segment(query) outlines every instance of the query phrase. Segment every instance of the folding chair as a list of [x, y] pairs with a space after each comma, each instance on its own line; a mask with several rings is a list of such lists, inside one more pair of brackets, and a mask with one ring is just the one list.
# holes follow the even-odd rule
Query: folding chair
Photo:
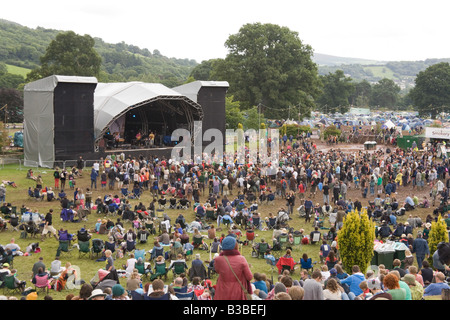
[[183, 273], [185, 273], [186, 269], [185, 264], [185, 262], [174, 262], [172, 272], [173, 270], [173, 279], [175, 279], [177, 275], [179, 275]]
[[175, 292], [175, 296], [179, 299], [177, 300], [198, 300], [197, 298], [197, 294], [196, 296], [195, 291], [192, 291], [188, 293]]
[[143, 261], [145, 261], [145, 257], [146, 253], [145, 249], [135, 249], [134, 255], [135, 255], [136, 260], [139, 260], [137, 259], [142, 258]]
[[258, 258], [264, 258], [264, 256], [268, 249], [269, 245], [267, 242], [263, 242], [265, 243], [260, 243], [258, 249]]
[[125, 196], [123, 197], [128, 198], [129, 195], [128, 188], [121, 188], [121, 192], [122, 196]]
[[97, 257], [102, 253], [105, 246], [104, 241], [101, 239], [94, 239], [92, 240], [91, 257], [93, 257], [95, 253]]
[[283, 249], [283, 246], [286, 246], [288, 242], [288, 235], [280, 235], [279, 238], [280, 245]]
[[167, 273], [168, 271], [165, 263], [156, 263], [154, 268], [155, 272], [151, 275], [150, 280], [152, 281], [157, 278], [160, 278], [164, 276], [165, 279], [167, 279]]
[[148, 274], [151, 273], [151, 270], [146, 268], [144, 262], [140, 263], [136, 262], [135, 264], [135, 268], [139, 271], [137, 272], [142, 275], [146, 278], [148, 278]]
[[303, 235], [295, 235], [294, 233], [293, 238], [293, 245], [296, 246], [301, 246], [302, 243], [301, 242], [303, 237], [301, 236]]
[[195, 249], [197, 249], [197, 248], [201, 250], [208, 250], [208, 245], [204, 242], [202, 237], [193, 237], [193, 244]]
[[57, 250], [56, 256], [59, 257], [60, 257], [62, 253], [66, 254], [70, 256], [72, 249], [69, 248], [70, 242], [69, 240], [59, 240], [59, 246]]
[[14, 293], [12, 294], [19, 293], [20, 295], [21, 291], [20, 287], [16, 287], [15, 282], [15, 276], [11, 274], [6, 276], [3, 283], [4, 287], [4, 291], [5, 295], [8, 293]]
[[40, 290], [48, 294], [49, 290], [50, 282], [50, 280], [47, 275], [43, 276], [36, 276], [36, 280], [35, 287], [36, 292], [38, 292]]
[[91, 254], [90, 241], [78, 241], [79, 257], [80, 258], [84, 255], [89, 255], [87, 256], [91, 257]]

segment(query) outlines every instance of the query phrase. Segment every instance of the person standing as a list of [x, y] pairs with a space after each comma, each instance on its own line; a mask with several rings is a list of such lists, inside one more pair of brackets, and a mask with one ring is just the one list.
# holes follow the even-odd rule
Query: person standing
[[51, 232], [55, 238], [56, 239], [58, 240], [58, 238], [56, 234], [56, 230], [53, 226], [52, 220], [53, 216], [53, 209], [50, 209], [48, 213], [46, 214], [45, 218], [45, 222], [43, 231], [41, 237], [41, 241], [44, 241], [44, 239], [48, 232]]
[[91, 171], [91, 176], [90, 174], [91, 180], [91, 189], [95, 188], [96, 190], [97, 188], [97, 179], [99, 174], [98, 170], [97, 170], [93, 167]]
[[215, 259], [215, 271], [219, 274], [214, 297], [214, 300], [247, 300], [247, 295], [252, 295], [252, 289], [250, 281], [253, 279], [253, 275], [245, 257], [241, 255], [238, 249], [239, 244], [233, 236], [226, 236], [222, 241], [222, 252]]
[[81, 155], [77, 161], [77, 168], [79, 172], [79, 176], [81, 177], [83, 172], [84, 165], [84, 161]]
[[430, 253], [428, 244], [427, 240], [423, 239], [422, 233], [420, 231], [417, 235], [417, 237], [414, 241], [411, 250], [412, 248], [411, 252], [416, 254], [416, 258], [419, 271], [422, 267], [422, 263], [424, 259], [429, 257]]
[[59, 185], [60, 175], [59, 169], [57, 166], [53, 174], [54, 178], [54, 185], [55, 189], [59, 189]]

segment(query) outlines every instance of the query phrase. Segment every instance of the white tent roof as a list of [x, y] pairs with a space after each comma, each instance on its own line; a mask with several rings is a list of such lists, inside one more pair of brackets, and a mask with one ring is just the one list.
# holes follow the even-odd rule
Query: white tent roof
[[389, 121], [386, 121], [384, 125], [389, 129], [396, 126], [395, 125], [391, 120], [387, 120]]
[[97, 139], [103, 130], [118, 117], [126, 112], [130, 109], [158, 99], [175, 99], [188, 100], [189, 104], [193, 105], [201, 109], [201, 107], [194, 102], [186, 98], [186, 96], [159, 83], [129, 82], [127, 83], [98, 83], [97, 87], [94, 94], [94, 136]]

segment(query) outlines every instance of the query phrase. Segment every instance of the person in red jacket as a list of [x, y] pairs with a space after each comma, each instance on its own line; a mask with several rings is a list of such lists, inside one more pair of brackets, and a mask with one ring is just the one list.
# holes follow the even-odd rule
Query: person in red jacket
[[214, 300], [247, 300], [247, 294], [252, 295], [252, 289], [250, 281], [253, 279], [253, 275], [245, 257], [241, 255], [238, 249], [238, 245], [239, 245], [233, 235], [227, 235], [222, 242], [222, 251], [219, 256], [215, 258], [215, 270], [219, 276], [217, 282], [215, 291]]

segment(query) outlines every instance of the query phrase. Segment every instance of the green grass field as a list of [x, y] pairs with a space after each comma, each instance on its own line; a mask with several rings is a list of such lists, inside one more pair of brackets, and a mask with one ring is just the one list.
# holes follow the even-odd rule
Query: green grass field
[[[6, 201], [17, 207], [19, 213], [20, 207], [24, 205], [45, 215], [50, 208], [54, 208], [54, 225], [57, 230], [61, 228], [68, 229], [72, 234], [84, 226], [89, 229], [93, 229], [97, 219], [104, 217], [93, 212], [88, 216], [88, 221], [79, 223], [62, 222], [59, 217], [60, 209], [59, 202], [37, 201], [28, 197], [27, 188], [35, 186], [35, 181], [26, 178], [27, 168], [14, 165], [5, 165], [0, 171], [1, 180], [16, 181], [18, 188], [7, 187]], [[14, 237], [23, 251], [31, 242], [40, 242], [41, 252], [27, 256], [19, 256], [14, 259], [14, 266], [18, 271], [18, 278], [27, 281], [27, 287], [31, 285], [31, 268], [41, 255], [48, 269], [54, 259], [58, 243], [56, 239], [50, 238], [42, 242], [37, 238], [20, 239], [20, 233], [10, 229], [0, 233], [0, 244], [5, 245]], [[69, 255], [62, 255], [61, 260], [63, 265], [68, 261], [80, 268], [80, 277], [87, 282], [91, 280], [99, 269], [105, 267], [105, 262], [98, 262], [87, 257], [79, 258], [78, 250], [74, 248]], [[265, 273], [270, 279], [272, 270], [265, 260], [251, 257], [251, 246], [242, 246], [242, 253], [247, 259], [253, 272]], [[305, 251], [314, 261], [319, 261], [319, 244], [293, 247], [293, 258], [298, 262]], [[294, 209], [294, 216], [288, 225], [296, 230], [303, 228], [308, 235], [313, 228], [311, 223], [305, 224], [304, 219], [298, 217], [298, 213]], [[285, 206], [285, 200], [277, 199], [274, 205], [263, 204], [258, 207], [263, 218], [271, 212], [275, 214], [281, 206]], [[44, 181], [44, 186], [53, 187], [54, 183], [52, 169], [40, 168], [33, 169], [35, 175], [41, 174]], [[89, 172], [91, 168], [87, 168], [83, 177], [76, 179], [76, 186], [85, 190], [90, 184]], [[255, 231], [256, 237], [255, 242], [259, 242], [263, 238], [272, 245], [272, 231]], [[50, 295], [57, 300], [65, 299], [66, 295], [70, 293], [77, 294], [79, 289], [67, 290], [60, 292], [50, 290]], [[148, 206], [152, 198], [147, 190], [140, 200], [129, 200], [132, 206], [140, 202]], [[120, 191], [98, 190], [93, 192], [93, 199], [99, 196], [103, 197], [105, 194], [120, 195]], [[187, 222], [193, 221], [195, 217], [193, 210], [182, 210]], [[210, 259], [209, 252], [196, 249], [193, 254], [200, 253], [202, 261]], [[115, 261], [115, 268], [120, 269], [126, 262], [128, 255]], [[137, 244], [138, 249], [150, 250], [153, 246], [153, 241], [151, 237], [149, 242], [145, 245]], [[176, 210], [166, 210], [173, 223], [180, 211]], [[293, 274], [293, 279], [299, 279], [300, 272], [298, 268]], [[322, 202], [322, 195], [317, 195], [313, 202]], [[92, 238], [100, 238], [106, 240], [107, 236], [94, 234]], [[73, 190], [66, 189], [69, 198], [73, 198]], [[166, 282], [170, 283], [173, 278], [171, 271]], [[228, 233], [225, 229], [217, 233], [218, 236]], [[275, 282], [277, 278], [277, 269], [275, 268], [273, 275]], [[129, 222], [124, 225], [126, 229], [132, 226]], [[121, 283], [126, 286], [126, 279], [121, 279]], [[39, 294], [39, 300], [43, 299], [44, 294]], [[327, 219], [324, 227], [330, 226]], [[217, 275], [211, 280], [216, 283]], [[399, 221], [406, 220], [406, 217], [401, 217]], [[242, 230], [244, 240], [246, 231]], [[115, 221], [117, 217], [109, 217]]]
[[30, 71], [31, 71], [31, 69], [20, 67], [12, 65], [6, 64], [7, 70], [8, 73], [20, 75], [24, 77], [25, 78]]
[[394, 74], [392, 70], [385, 66], [365, 66], [363, 67], [365, 70], [369, 70], [373, 73], [374, 77], [379, 77], [383, 78], [394, 79]]

